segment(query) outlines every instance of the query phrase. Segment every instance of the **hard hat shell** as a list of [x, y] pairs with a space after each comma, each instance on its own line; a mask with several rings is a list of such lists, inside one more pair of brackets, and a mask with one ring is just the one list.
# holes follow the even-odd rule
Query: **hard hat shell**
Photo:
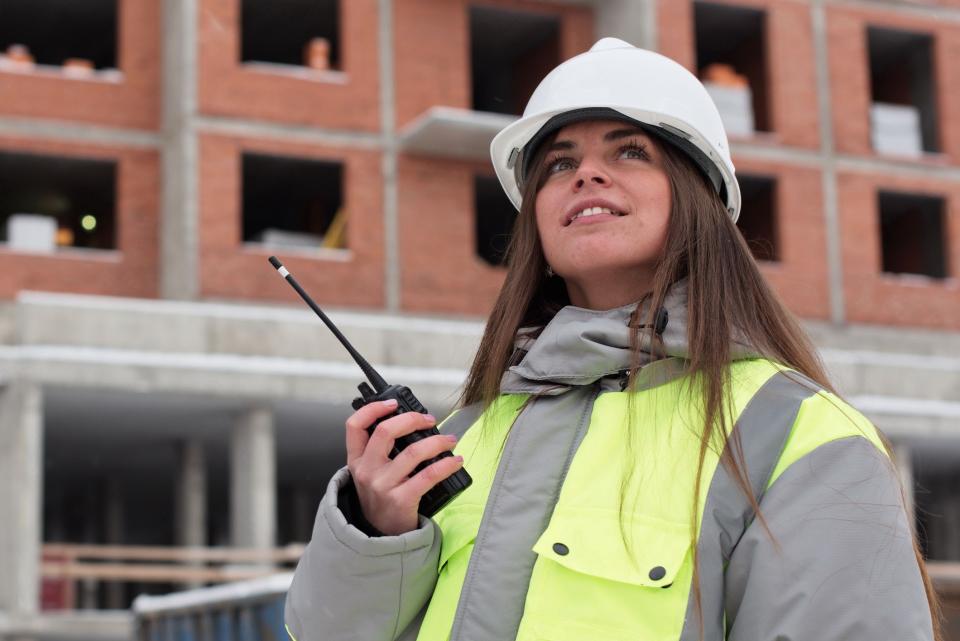
[[522, 202], [521, 189], [528, 162], [539, 143], [553, 131], [578, 120], [612, 117], [634, 122], [685, 151], [709, 178], [724, 201], [729, 214], [735, 223], [739, 214], [741, 198], [726, 134], [718, 110], [703, 84], [680, 64], [660, 54], [635, 47], [620, 39], [604, 37], [588, 51], [564, 62], [551, 71], [540, 83], [529, 100], [521, 118], [501, 130], [491, 142], [491, 156], [496, 173], [505, 192], [518, 210]]

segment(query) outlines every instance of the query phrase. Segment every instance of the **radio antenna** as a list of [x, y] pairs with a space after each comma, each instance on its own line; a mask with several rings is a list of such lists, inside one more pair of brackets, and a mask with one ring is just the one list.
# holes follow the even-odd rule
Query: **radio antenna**
[[271, 264], [280, 274], [297, 292], [314, 312], [315, 312], [347, 350], [361, 369], [378, 393], [385, 391], [389, 386], [376, 370], [361, 356], [334, 324], [330, 320], [282, 264], [276, 256], [272, 256], [268, 259]]

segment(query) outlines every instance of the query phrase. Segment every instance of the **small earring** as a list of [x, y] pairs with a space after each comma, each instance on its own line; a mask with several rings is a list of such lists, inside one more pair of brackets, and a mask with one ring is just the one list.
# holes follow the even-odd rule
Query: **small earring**
[[548, 278], [554, 277], [555, 273], [550, 265], [547, 265], [545, 272]]

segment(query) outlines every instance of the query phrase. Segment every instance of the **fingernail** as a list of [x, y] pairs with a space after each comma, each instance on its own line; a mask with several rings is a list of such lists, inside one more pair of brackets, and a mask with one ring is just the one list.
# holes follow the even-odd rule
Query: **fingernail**
[[464, 459], [463, 456], [456, 456], [454, 457], [457, 462], [463, 462]]
[[451, 434], [447, 434], [443, 436], [452, 442], [458, 441], [456, 435]]
[[434, 422], [437, 420], [436, 419], [433, 415], [429, 414], [425, 414], [425, 416], [430, 422]]
[[384, 401], [383, 400], [383, 404], [388, 407], [394, 407], [398, 405], [398, 401], [395, 399], [388, 399]]

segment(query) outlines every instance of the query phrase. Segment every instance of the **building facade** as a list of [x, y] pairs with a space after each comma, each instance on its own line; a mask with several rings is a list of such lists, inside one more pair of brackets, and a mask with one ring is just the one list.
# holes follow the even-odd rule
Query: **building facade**
[[670, 56], [708, 81], [726, 120], [744, 201], [740, 224], [769, 282], [810, 331], [841, 393], [893, 440], [921, 537], [943, 589], [957, 595], [960, 554], [960, 73], [960, 3], [956, 0], [184, 0], [5, 0], [0, 13], [0, 311], [0, 637], [74, 634], [121, 638], [130, 634], [125, 608], [136, 593], [174, 590], [181, 581], [73, 580], [69, 599], [52, 566], [59, 544], [272, 548], [306, 540], [324, 483], [344, 459], [342, 424], [362, 374], [266, 260], [275, 253], [386, 379], [409, 385], [438, 416], [451, 409], [503, 277], [502, 257], [514, 213], [494, 177], [487, 150], [494, 134], [518, 115], [538, 80], [560, 61], [587, 50], [598, 37], [614, 36]]

